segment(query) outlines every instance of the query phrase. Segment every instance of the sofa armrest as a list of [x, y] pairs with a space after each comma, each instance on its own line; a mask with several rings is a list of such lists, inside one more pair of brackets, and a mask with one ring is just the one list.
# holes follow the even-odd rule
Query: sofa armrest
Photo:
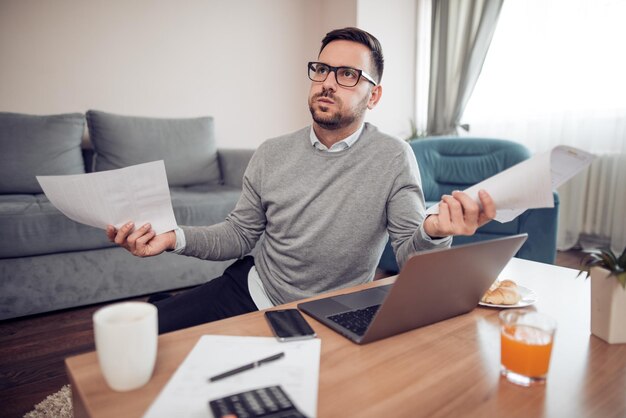
[[218, 157], [222, 178], [224, 185], [241, 188], [244, 173], [251, 158], [255, 151], [251, 149], [218, 149]]
[[553, 191], [554, 201], [554, 208], [529, 209], [520, 216], [520, 233], [525, 231], [529, 235], [528, 239], [524, 244], [516, 256], [520, 258], [541, 262], [549, 264], [554, 264], [556, 257], [556, 246], [559, 205], [559, 197], [557, 193]]

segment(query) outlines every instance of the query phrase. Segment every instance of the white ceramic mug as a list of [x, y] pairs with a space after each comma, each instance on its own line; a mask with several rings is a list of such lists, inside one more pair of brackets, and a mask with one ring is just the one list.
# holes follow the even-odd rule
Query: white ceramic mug
[[120, 391], [127, 391], [139, 388], [148, 382], [152, 374], [156, 359], [158, 335], [158, 323], [157, 308], [152, 304], [141, 302], [124, 302], [102, 308], [94, 313], [93, 318], [96, 349], [101, 370], [106, 381], [113, 390]]

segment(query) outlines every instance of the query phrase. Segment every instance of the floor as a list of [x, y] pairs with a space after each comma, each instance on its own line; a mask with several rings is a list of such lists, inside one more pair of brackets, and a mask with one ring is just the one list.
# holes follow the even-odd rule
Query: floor
[[[69, 382], [65, 374], [64, 359], [70, 356], [94, 350], [92, 323], [92, 315], [102, 304], [5, 321], [0, 321], [0, 417], [21, 417], [47, 396], [57, 391]], [[556, 264], [564, 267], [577, 268], [581, 255], [578, 251], [558, 252]], [[384, 272], [378, 272], [377, 277], [385, 277]], [[145, 301], [147, 297], [131, 299]]]

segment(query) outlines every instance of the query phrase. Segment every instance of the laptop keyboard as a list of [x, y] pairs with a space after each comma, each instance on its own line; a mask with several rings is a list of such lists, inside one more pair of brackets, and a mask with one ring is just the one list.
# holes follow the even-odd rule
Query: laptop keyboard
[[360, 336], [364, 335], [364, 334], [376, 313], [381, 305], [380, 304], [356, 310], [333, 315], [327, 318], [347, 329]]

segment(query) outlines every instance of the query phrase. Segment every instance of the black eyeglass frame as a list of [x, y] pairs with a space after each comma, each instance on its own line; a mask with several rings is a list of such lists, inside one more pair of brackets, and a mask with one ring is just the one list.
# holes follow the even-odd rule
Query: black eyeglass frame
[[[353, 87], [357, 85], [362, 77], [367, 81], [371, 83], [375, 86], [379, 84], [368, 74], [364, 71], [360, 69], [355, 68], [346, 66], [342, 66], [336, 67], [320, 62], [308, 62], [307, 67], [307, 74], [310, 80], [316, 82], [322, 82], [326, 80], [331, 71], [335, 74], [335, 79], [338, 84], [344, 87]], [[341, 69], [347, 69], [355, 71], [358, 73], [358, 77], [354, 85], [347, 86], [339, 82], [337, 75], [337, 71]], [[329, 70], [326, 76], [323, 80], [315, 80], [310, 76], [311, 66], [315, 64], [320, 65], [327, 67]]]

